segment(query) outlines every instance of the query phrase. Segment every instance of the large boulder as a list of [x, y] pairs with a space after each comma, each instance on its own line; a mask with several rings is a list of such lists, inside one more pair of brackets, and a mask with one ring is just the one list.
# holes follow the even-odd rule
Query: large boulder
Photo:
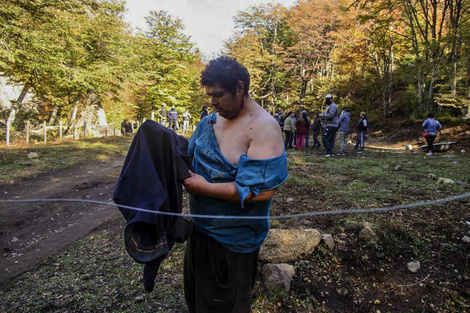
[[319, 245], [321, 239], [321, 235], [319, 231], [315, 229], [271, 229], [268, 234], [268, 235], [260, 249], [260, 259], [272, 263], [282, 263], [295, 261], [300, 259], [305, 255], [311, 254], [315, 247]]

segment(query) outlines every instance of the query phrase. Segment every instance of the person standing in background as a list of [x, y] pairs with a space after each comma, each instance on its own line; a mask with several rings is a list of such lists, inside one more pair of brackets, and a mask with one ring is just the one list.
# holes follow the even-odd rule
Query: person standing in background
[[308, 130], [305, 136], [305, 148], [307, 149], [309, 146], [309, 137], [310, 137], [309, 135], [312, 123], [311, 124], [311, 119], [307, 111], [303, 111], [302, 113], [304, 112], [306, 113], [309, 127], [309, 132]]
[[304, 150], [305, 140], [307, 132], [308, 134], [309, 129], [309, 125], [307, 113], [306, 111], [303, 111], [300, 117], [297, 119], [295, 127], [296, 127], [296, 141], [295, 150]]
[[183, 114], [183, 134], [187, 134], [189, 129], [190, 122], [191, 116], [187, 108]]
[[315, 113], [315, 119], [312, 126], [313, 143], [313, 147], [320, 147], [321, 145], [318, 139], [318, 135], [320, 134], [322, 126], [321, 123], [321, 121], [319, 113]]
[[284, 121], [284, 126], [283, 130], [285, 135], [285, 148], [286, 150], [293, 147], [292, 144], [293, 140], [293, 136], [295, 128], [295, 124], [293, 118], [293, 112], [291, 111], [289, 112], [288, 112]]
[[351, 115], [350, 117], [349, 108], [345, 107], [342, 112], [339, 118], [339, 128], [338, 133], [340, 144], [340, 150], [339, 154], [344, 156], [345, 154], [346, 137], [350, 130], [350, 121]]
[[166, 127], [167, 112], [166, 105], [167, 104], [163, 103], [158, 113], [159, 113], [160, 120], [160, 124], [165, 127]]
[[202, 120], [206, 115], [207, 117], [208, 113], [207, 107], [208, 106], [204, 105], [201, 110], [200, 113], [200, 120]]
[[325, 123], [325, 127], [322, 134], [322, 141], [324, 146], [326, 150], [326, 154], [325, 157], [332, 157], [333, 153], [332, 151], [334, 147], [336, 133], [338, 129], [339, 122], [337, 105], [333, 102], [331, 93], [325, 96], [325, 103], [327, 106], [324, 112], [321, 116]]
[[121, 124], [121, 131], [124, 136], [133, 134], [132, 133], [132, 126], [128, 119], [124, 119], [122, 123]]
[[433, 143], [437, 136], [437, 132], [442, 128], [442, 125], [438, 121], [434, 119], [434, 115], [431, 113], [429, 114], [428, 114], [427, 118], [423, 123], [422, 125], [425, 130], [424, 136], [427, 142], [428, 146], [428, 151], [427, 155], [432, 157], [433, 151]]
[[172, 107], [168, 113], [168, 117], [170, 121], [169, 127], [174, 131], [176, 131], [178, 128], [177, 120], [178, 118], [178, 113], [175, 108], [176, 107]]
[[366, 140], [368, 126], [369, 126], [365, 111], [360, 113], [360, 118], [359, 122], [357, 126], [357, 136], [355, 148], [353, 148], [357, 150], [360, 146], [360, 150], [363, 151], [364, 149], [365, 140]]

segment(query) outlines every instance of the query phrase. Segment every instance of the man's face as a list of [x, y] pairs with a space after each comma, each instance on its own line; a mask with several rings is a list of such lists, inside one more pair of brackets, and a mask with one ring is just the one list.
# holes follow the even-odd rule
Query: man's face
[[238, 92], [234, 95], [230, 92], [216, 85], [217, 86], [205, 86], [206, 93], [211, 97], [211, 105], [223, 118], [230, 119], [236, 117], [239, 113], [241, 109], [241, 97], [239, 96], [240, 92]]

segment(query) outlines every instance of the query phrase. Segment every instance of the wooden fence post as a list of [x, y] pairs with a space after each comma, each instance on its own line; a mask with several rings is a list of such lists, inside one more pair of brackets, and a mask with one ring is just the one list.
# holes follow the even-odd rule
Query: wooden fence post
[[131, 124], [131, 133], [134, 134], [134, 121], [132, 121]]
[[60, 120], [59, 123], [59, 135], [61, 141], [62, 139], [62, 120]]
[[43, 124], [43, 129], [44, 139], [44, 143], [48, 142], [47, 141], [47, 137], [46, 126], [46, 121], [44, 121]]
[[8, 118], [6, 128], [6, 146], [9, 147], [10, 145], [10, 128], [11, 122]]
[[30, 124], [29, 120], [27, 120], [25, 121], [26, 127], [25, 125], [26, 131], [26, 144], [29, 145], [29, 132]]
[[75, 140], [76, 138], [75, 127], [75, 125], [72, 120], [72, 139]]

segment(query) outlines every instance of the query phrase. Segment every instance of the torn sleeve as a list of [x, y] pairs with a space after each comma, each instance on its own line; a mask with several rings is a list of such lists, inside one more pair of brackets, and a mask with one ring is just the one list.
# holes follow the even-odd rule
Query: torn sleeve
[[287, 166], [287, 155], [284, 150], [284, 153], [277, 157], [266, 159], [251, 159], [244, 155], [240, 157], [238, 165], [238, 171], [236, 177], [235, 182], [240, 199], [242, 208], [244, 207], [244, 201], [252, 191], [253, 195], [257, 195], [263, 191], [271, 190], [277, 188], [283, 184], [288, 177]]

